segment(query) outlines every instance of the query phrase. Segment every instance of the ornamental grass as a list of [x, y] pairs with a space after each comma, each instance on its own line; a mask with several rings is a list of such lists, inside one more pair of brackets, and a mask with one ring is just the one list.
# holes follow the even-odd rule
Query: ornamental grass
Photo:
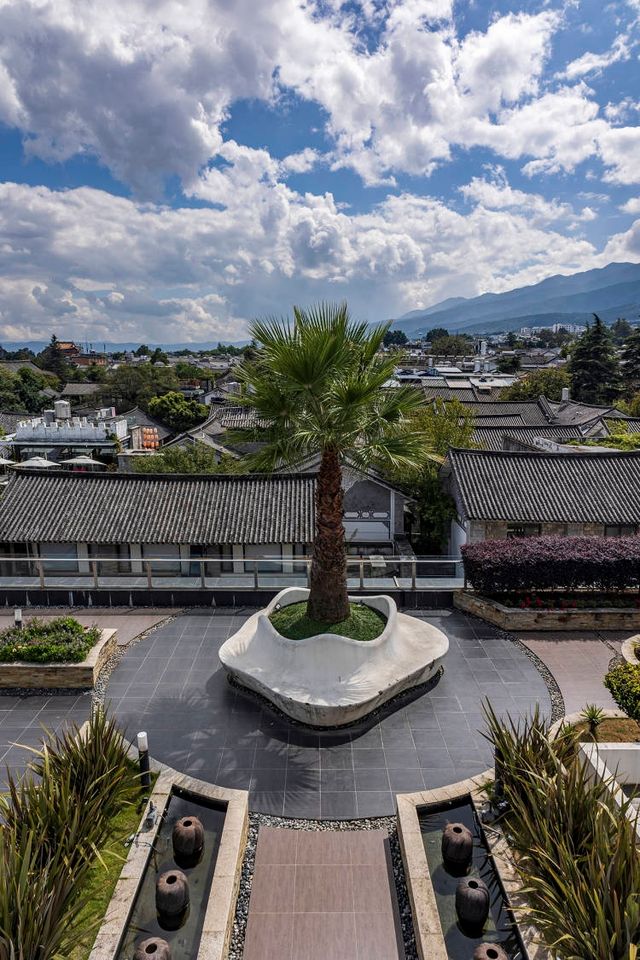
[[487, 736], [496, 751], [496, 774], [509, 808], [504, 822], [527, 901], [526, 916], [534, 923], [547, 947], [558, 960], [632, 960], [640, 942], [640, 857], [634, 825], [626, 815], [632, 809], [629, 800], [618, 806], [609, 788], [609, 782], [594, 778], [590, 767], [576, 750], [576, 730], [565, 725], [556, 741], [548, 742], [549, 727], [536, 710], [532, 717], [517, 723], [497, 717], [490, 706], [486, 706]]
[[0, 801], [0, 960], [58, 960], [69, 955], [72, 948], [94, 930], [94, 921], [78, 923], [87, 901], [81, 893], [82, 883], [108, 831], [111, 818], [123, 803], [133, 779], [125, 743], [114, 722], [96, 709], [84, 732], [73, 726], [63, 734], [52, 737], [35, 756], [30, 770], [19, 782], [9, 775], [8, 793]]

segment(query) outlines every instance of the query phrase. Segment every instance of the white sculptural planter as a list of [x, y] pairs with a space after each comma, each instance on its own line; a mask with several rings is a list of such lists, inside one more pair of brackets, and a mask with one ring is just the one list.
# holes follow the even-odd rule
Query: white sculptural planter
[[449, 642], [444, 633], [426, 622], [399, 612], [393, 599], [385, 595], [350, 599], [354, 602], [362, 602], [380, 612], [387, 619], [382, 633], [372, 641], [360, 641], [333, 634], [323, 634], [301, 640], [288, 639], [276, 631], [268, 617], [277, 605], [283, 606], [307, 600], [308, 590], [288, 587], [279, 593], [264, 610], [255, 614], [221, 646], [219, 656], [225, 670], [241, 684], [262, 694], [293, 719], [317, 726], [336, 726], [360, 719], [400, 692], [424, 683], [436, 673], [448, 650]]

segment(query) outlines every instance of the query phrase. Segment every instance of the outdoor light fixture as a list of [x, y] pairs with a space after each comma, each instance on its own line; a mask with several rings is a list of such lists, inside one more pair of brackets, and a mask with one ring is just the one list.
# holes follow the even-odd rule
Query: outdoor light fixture
[[281, 607], [280, 603], [276, 603], [275, 606], [275, 611], [279, 611], [281, 608]]
[[146, 732], [142, 731], [137, 734], [137, 744], [139, 760], [140, 778], [140, 784], [142, 789], [149, 789], [151, 784], [149, 755], [148, 748], [148, 738]]
[[23, 623], [22, 609], [18, 608], [15, 608], [14, 613], [14, 624], [17, 629], [22, 629]]

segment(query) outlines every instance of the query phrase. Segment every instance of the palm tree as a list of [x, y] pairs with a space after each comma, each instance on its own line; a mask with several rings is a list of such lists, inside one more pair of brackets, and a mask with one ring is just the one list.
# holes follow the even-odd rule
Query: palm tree
[[294, 307], [294, 323], [286, 319], [269, 319], [252, 323], [250, 334], [261, 345], [256, 358], [240, 367], [239, 379], [243, 386], [243, 403], [255, 410], [256, 427], [236, 432], [236, 439], [262, 441], [263, 447], [249, 459], [251, 470], [271, 471], [285, 464], [294, 466], [310, 455], [320, 455], [316, 500], [316, 528], [310, 575], [309, 618], [325, 623], [336, 623], [349, 618], [343, 518], [342, 468], [346, 458], [358, 468], [372, 465], [413, 468], [428, 456], [428, 441], [412, 424], [411, 416], [424, 401], [420, 391], [410, 387], [385, 388], [397, 363], [397, 357], [379, 352], [390, 324], [373, 327], [352, 321], [345, 303], [338, 305], [322, 303], [308, 310]]

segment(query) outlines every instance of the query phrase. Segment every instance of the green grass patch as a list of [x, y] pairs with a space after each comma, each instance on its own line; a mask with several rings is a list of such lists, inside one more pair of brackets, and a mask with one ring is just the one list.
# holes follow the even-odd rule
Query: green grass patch
[[[98, 849], [99, 855], [89, 869], [84, 880], [78, 887], [77, 894], [82, 899], [87, 898], [87, 902], [78, 916], [78, 925], [81, 930], [84, 925], [92, 931], [85, 941], [75, 946], [68, 955], [69, 960], [88, 960], [101, 923], [107, 912], [113, 893], [129, 851], [124, 845], [124, 841], [138, 830], [145, 808], [140, 803], [142, 796], [152, 791], [158, 774], [152, 774], [152, 782], [150, 790], [142, 794], [138, 782], [132, 784], [116, 814], [111, 818], [108, 834], [103, 844]], [[131, 763], [131, 773], [133, 778], [139, 777], [139, 770], [136, 764]]]
[[281, 635], [290, 639], [298, 640], [324, 633], [336, 634], [362, 641], [371, 641], [380, 635], [386, 624], [386, 618], [375, 610], [363, 604], [350, 604], [350, 614], [347, 619], [336, 623], [327, 623], [311, 619], [307, 615], [307, 603], [306, 601], [286, 606], [270, 615], [270, 619], [274, 627]]

